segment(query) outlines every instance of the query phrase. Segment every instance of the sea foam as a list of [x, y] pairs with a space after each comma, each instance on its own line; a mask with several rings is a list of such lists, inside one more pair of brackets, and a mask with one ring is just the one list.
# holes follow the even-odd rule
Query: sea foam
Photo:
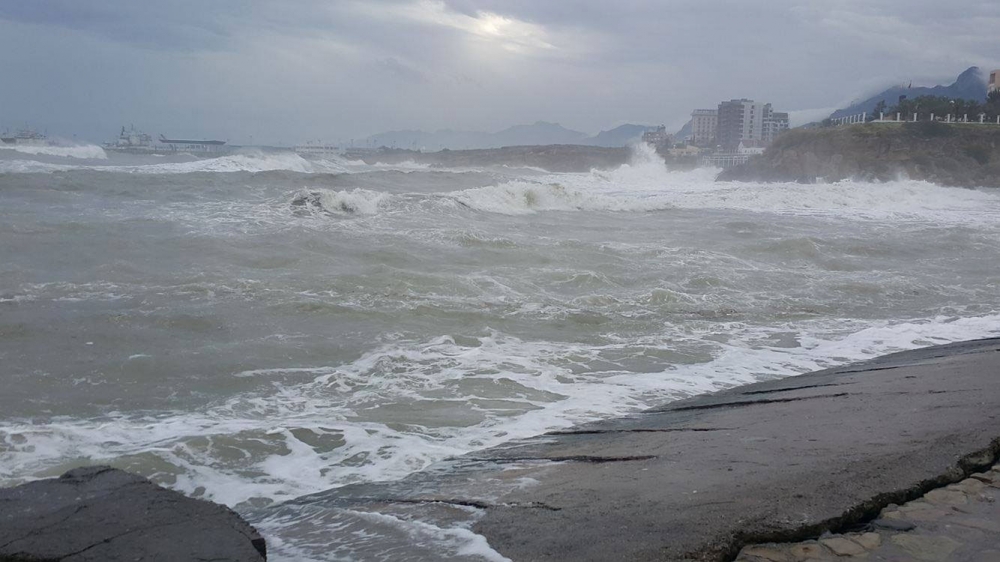
[[872, 220], [912, 220], [943, 221], [947, 223], [992, 222], [1000, 211], [1000, 194], [993, 191], [943, 187], [928, 182], [903, 179], [881, 183], [847, 181], [825, 184], [715, 182], [716, 169], [701, 168], [690, 171], [670, 171], [661, 159], [649, 148], [642, 145], [633, 148], [632, 162], [612, 170], [595, 170], [588, 173], [554, 174], [457, 192], [452, 195], [464, 205], [479, 211], [513, 215], [550, 211], [652, 212], [673, 209], [714, 209]]

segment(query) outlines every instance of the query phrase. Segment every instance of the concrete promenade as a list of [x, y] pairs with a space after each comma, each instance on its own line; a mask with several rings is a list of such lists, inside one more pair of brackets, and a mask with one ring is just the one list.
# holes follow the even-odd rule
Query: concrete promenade
[[862, 529], [841, 534], [826, 534], [815, 540], [809, 540], [796, 543], [756, 545], [745, 547], [736, 562], [798, 562], [838, 560], [842, 562], [861, 561], [907, 561], [912, 560], [930, 562], [958, 561], [965, 562], [1000, 562], [1000, 479], [1000, 464], [988, 471], [974, 474], [961, 482], [931, 491], [918, 499], [900, 506], [890, 505], [874, 520]]
[[371, 511], [391, 510], [401, 505], [478, 507], [480, 516], [472, 529], [486, 537], [491, 547], [512, 560], [622, 561], [733, 560], [747, 545], [802, 541], [860, 529], [888, 506], [903, 504], [993, 465], [1000, 450], [1000, 338], [926, 348], [882, 357], [873, 361], [735, 389], [673, 403], [624, 418], [587, 425], [462, 457], [456, 464], [390, 485], [336, 490], [312, 497], [304, 502], [362, 504]]

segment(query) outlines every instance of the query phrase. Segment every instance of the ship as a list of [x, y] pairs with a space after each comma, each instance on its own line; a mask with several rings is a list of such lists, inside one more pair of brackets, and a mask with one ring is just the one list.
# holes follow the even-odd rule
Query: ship
[[342, 150], [337, 146], [320, 143], [309, 143], [302, 145], [298, 145], [293, 148], [294, 152], [300, 156], [304, 157], [327, 158], [338, 156], [342, 154]]
[[151, 136], [135, 129], [133, 125], [128, 131], [123, 125], [119, 138], [113, 142], [104, 143], [104, 149], [108, 151], [133, 154], [154, 154], [158, 152]]
[[163, 155], [181, 153], [188, 153], [194, 155], [219, 155], [227, 152], [226, 141], [216, 140], [170, 139], [161, 134], [155, 141], [152, 136], [137, 130], [133, 126], [127, 129], [123, 126], [118, 139], [113, 142], [105, 143], [104, 149], [108, 151], [131, 154], [146, 154]]
[[24, 128], [11, 135], [11, 134], [0, 135], [0, 141], [5, 145], [28, 146], [46, 146], [49, 144], [46, 136], [36, 131], [29, 128]]
[[159, 138], [160, 145], [166, 147], [169, 152], [183, 152], [195, 154], [219, 154], [229, 150], [225, 146], [227, 141], [215, 140], [168, 139], [162, 133]]

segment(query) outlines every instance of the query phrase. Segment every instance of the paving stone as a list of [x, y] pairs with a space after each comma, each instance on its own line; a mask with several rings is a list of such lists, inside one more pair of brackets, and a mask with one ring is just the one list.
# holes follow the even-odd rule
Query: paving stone
[[917, 522], [939, 521], [956, 513], [953, 509], [941, 507], [920, 507], [922, 508], [910, 511], [905, 513], [906, 519]]
[[832, 554], [825, 547], [814, 541], [809, 541], [790, 546], [789, 552], [797, 561], [829, 559]]
[[956, 550], [962, 545], [958, 542], [947, 537], [914, 535], [910, 534], [899, 534], [891, 537], [890, 541], [918, 560], [932, 562], [944, 561]]
[[987, 550], [975, 554], [970, 562], [1000, 562], [1000, 550]]
[[[821, 539], [788, 545], [758, 545], [759, 551], [744, 550], [747, 552], [761, 552], [755, 557], [739, 557], [747, 562], [795, 562], [866, 559], [901, 562], [907, 560], [930, 562], [1000, 562], [1000, 505], [995, 500], [999, 487], [989, 487], [986, 482], [1000, 482], [1000, 471], [994, 470], [930, 492], [923, 497], [902, 505], [890, 505], [883, 509], [879, 518], [871, 522], [868, 528], [875, 531], [827, 536]], [[933, 531], [934, 535], [921, 534]]]
[[961, 491], [957, 490], [950, 490], [945, 488], [930, 491], [923, 498], [928, 502], [937, 505], [963, 505], [968, 503], [969, 499], [967, 495]]
[[993, 519], [966, 517], [958, 517], [949, 522], [956, 524], [974, 528], [994, 533], [1000, 535], [1000, 521]]
[[984, 483], [976, 479], [969, 478], [948, 487], [948, 488], [960, 491], [972, 496], [980, 494], [986, 487]]
[[912, 522], [900, 519], [877, 519], [871, 523], [872, 527], [883, 529], [903, 532], [912, 530], [916, 527]]
[[881, 537], [878, 533], [872, 532], [869, 532], [858, 535], [856, 535], [849, 537], [867, 550], [872, 550], [879, 547], [881, 543]]
[[986, 485], [990, 485], [994, 482], [994, 478], [986, 474], [975, 474], [970, 477], [979, 481]]
[[866, 553], [866, 549], [857, 543], [845, 537], [833, 537], [826, 539], [820, 539], [820, 543], [830, 549], [831, 551], [839, 556], [854, 556]]
[[748, 546], [741, 551], [740, 556], [737, 560], [753, 560], [757, 559], [772, 562], [794, 562], [794, 560], [790, 555], [783, 551], [778, 549], [766, 546]]

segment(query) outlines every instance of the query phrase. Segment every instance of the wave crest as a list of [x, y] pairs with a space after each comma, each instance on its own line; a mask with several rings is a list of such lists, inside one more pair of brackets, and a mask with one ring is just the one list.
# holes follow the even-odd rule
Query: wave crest
[[351, 191], [313, 190], [303, 190], [294, 195], [291, 205], [296, 208], [316, 210], [335, 215], [372, 215], [377, 214], [381, 206], [388, 198], [388, 194], [362, 189], [355, 189]]
[[595, 170], [588, 173], [546, 175], [533, 180], [517, 180], [486, 187], [457, 192], [454, 196], [461, 203], [475, 210], [512, 215], [548, 211], [615, 211], [640, 212], [673, 209], [715, 209], [791, 215], [824, 216], [857, 220], [907, 220], [961, 223], [992, 221], [1000, 209], [1000, 196], [990, 191], [943, 187], [928, 182], [902, 179], [883, 183], [848, 181], [818, 185], [791, 183], [748, 183], [716, 182], [717, 168], [701, 168], [689, 171], [670, 171], [662, 159], [648, 147], [635, 146], [630, 163], [611, 170]]
[[0, 146], [0, 149], [31, 155], [52, 156], [79, 159], [107, 160], [107, 156], [104, 150], [99, 146], [87, 144], [88, 145], [76, 145], [64, 146], [46, 145], [34, 146], [28, 145]]

